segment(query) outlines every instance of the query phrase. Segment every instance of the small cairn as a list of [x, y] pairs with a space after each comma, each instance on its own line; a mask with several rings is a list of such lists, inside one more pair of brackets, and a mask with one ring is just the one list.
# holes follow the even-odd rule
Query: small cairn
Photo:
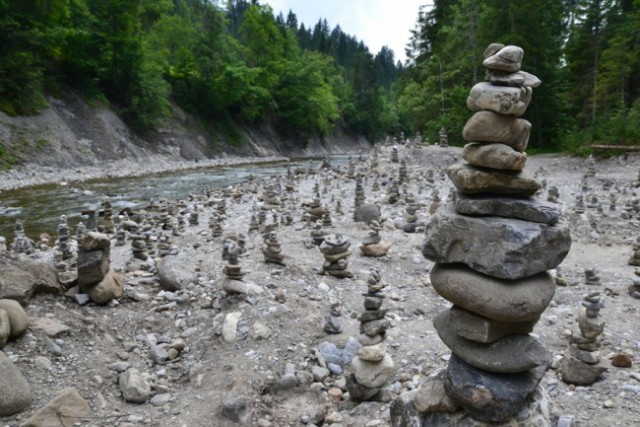
[[231, 239], [226, 239], [223, 244], [222, 259], [226, 262], [223, 271], [228, 279], [233, 280], [241, 280], [247, 273], [242, 271], [239, 261], [240, 250], [236, 242]]
[[632, 247], [633, 253], [629, 260], [628, 259], [628, 264], [632, 266], [640, 266], [640, 237], [638, 237]]
[[385, 255], [388, 251], [391, 245], [390, 243], [383, 241], [380, 235], [382, 228], [378, 221], [373, 220], [369, 225], [368, 235], [363, 241], [360, 247], [361, 252], [368, 257], [380, 257]]
[[551, 203], [558, 203], [559, 195], [559, 191], [557, 187], [555, 186], [551, 186], [548, 188], [547, 195], [547, 201]]
[[316, 196], [312, 201], [307, 203], [306, 209], [306, 213], [310, 216], [313, 221], [321, 220], [325, 212], [325, 210], [322, 206], [319, 192], [315, 192]]
[[574, 212], [577, 214], [584, 214], [586, 211], [583, 195], [579, 194], [578, 194], [575, 201]]
[[113, 214], [112, 207], [109, 196], [103, 196], [102, 201], [103, 217], [102, 228], [105, 233], [110, 234], [114, 233], [116, 227], [113, 218]]
[[408, 176], [406, 161], [403, 159], [400, 163], [400, 165], [398, 175], [398, 182], [400, 185], [405, 184], [409, 181]]
[[197, 226], [199, 223], [199, 213], [196, 205], [194, 205], [192, 210], [189, 215], [188, 220], [190, 226]]
[[323, 229], [322, 221], [316, 221], [310, 233], [311, 240], [313, 245], [318, 246], [320, 246], [324, 240], [326, 235], [326, 233]]
[[405, 208], [404, 223], [402, 228], [404, 232], [409, 233], [414, 233], [418, 231], [425, 225], [422, 223], [418, 222], [418, 217], [417, 213], [418, 207], [414, 204], [410, 204]]
[[432, 215], [437, 211], [441, 204], [441, 200], [439, 192], [437, 188], [434, 188], [431, 197], [431, 202], [428, 209], [429, 214]]
[[558, 266], [567, 255], [571, 244], [569, 228], [559, 222], [559, 210], [532, 197], [540, 188], [540, 183], [523, 171], [531, 124], [522, 118], [531, 99], [533, 89], [541, 83], [537, 77], [520, 70], [524, 52], [520, 47], [491, 44], [484, 52], [487, 81], [476, 84], [467, 99], [467, 105], [474, 113], [464, 126], [463, 138], [470, 143], [463, 148], [463, 159], [467, 161], [447, 167], [447, 175], [458, 191], [455, 199], [435, 213], [426, 229], [422, 255], [435, 263], [430, 272], [430, 278], [434, 291], [454, 305], [434, 317], [433, 324], [440, 338], [452, 352], [444, 377], [439, 383], [448, 398], [463, 409], [464, 413], [447, 413], [438, 404], [417, 412], [406, 405], [415, 403], [398, 397], [391, 406], [391, 426], [401, 427], [404, 414], [411, 410], [426, 426], [429, 419], [438, 419], [440, 425], [473, 425], [477, 421], [515, 425], [550, 425], [543, 397], [544, 389], [540, 382], [552, 361], [550, 353], [536, 337], [529, 334], [552, 299], [556, 288], [553, 278], [547, 271]]
[[588, 159], [587, 160], [587, 171], [585, 175], [585, 177], [590, 178], [592, 178], [596, 176], [597, 169], [596, 168], [596, 163], [592, 155], [589, 155]]
[[[212, 239], [213, 238], [217, 238], [222, 236], [223, 235], [223, 231], [218, 215], [214, 213], [213, 212], [209, 219], [209, 226]], [[255, 219], [255, 216], [252, 216], [252, 219]], [[251, 227], [250, 230], [251, 232]]]
[[330, 212], [328, 208], [326, 208], [322, 220], [323, 227], [328, 228], [332, 227], [333, 226], [333, 222], [331, 218]]
[[358, 177], [356, 181], [355, 193], [354, 208], [354, 214], [355, 216], [359, 209], [365, 202], [366, 198], [363, 185], [362, 178], [363, 177]]
[[335, 209], [335, 213], [338, 215], [343, 215], [343, 211], [341, 201], [337, 199]]
[[423, 144], [423, 140], [420, 132], [416, 132], [413, 142], [416, 146], [420, 146]]
[[398, 183], [394, 180], [393, 180], [390, 185], [387, 194], [387, 203], [391, 205], [395, 204], [396, 203], [400, 200], [400, 191]]
[[86, 209], [82, 211], [81, 212], [82, 215], [87, 216], [87, 218], [84, 224], [86, 230], [89, 231], [96, 231], [97, 229], [96, 215], [96, 211], [92, 209]]
[[284, 257], [282, 253], [282, 249], [277, 237], [276, 231], [270, 231], [263, 234], [262, 252], [264, 256], [264, 262], [269, 263], [276, 264], [284, 266]]
[[394, 145], [392, 148], [391, 153], [391, 159], [390, 157], [391, 162], [395, 163], [399, 163], [398, 145]]
[[432, 185], [435, 184], [434, 170], [432, 169], [428, 169], [426, 173], [426, 178], [425, 178], [427, 183]]
[[390, 326], [390, 322], [385, 316], [388, 310], [381, 308], [385, 298], [384, 291], [384, 285], [380, 283], [380, 275], [377, 269], [371, 269], [367, 284], [367, 291], [363, 293], [365, 311], [357, 318], [360, 322], [360, 334], [358, 340], [362, 346], [352, 360], [350, 365], [352, 373], [346, 376], [346, 386], [351, 398], [356, 401], [380, 400], [382, 394], [380, 390], [386, 385], [394, 370], [394, 363], [391, 357], [387, 352], [385, 343], [386, 333]]
[[588, 285], [600, 285], [600, 278], [598, 274], [598, 272], [595, 267], [591, 269], [586, 269], [584, 270], [585, 278], [585, 284]]
[[600, 310], [604, 305], [598, 292], [592, 292], [583, 299], [578, 316], [579, 333], [575, 330], [571, 337], [571, 343], [570, 354], [561, 360], [560, 371], [562, 378], [566, 383], [584, 386], [593, 384], [608, 368], [601, 360], [601, 356], [598, 347], [597, 337], [603, 333], [605, 322], [599, 316]]
[[69, 241], [70, 236], [67, 219], [65, 215], [61, 215], [57, 230], [58, 237], [56, 243], [56, 248], [54, 257], [56, 264], [57, 276], [59, 283], [66, 287], [70, 287], [77, 279], [77, 259], [75, 251], [73, 250]]
[[110, 240], [108, 235], [94, 231], [90, 231], [77, 243], [79, 244], [77, 260], [78, 267], [77, 272], [77, 282], [79, 286], [80, 293], [87, 294], [90, 300], [98, 304], [104, 304], [108, 303], [115, 298], [120, 298], [123, 294], [123, 279], [122, 275], [110, 269]]
[[36, 251], [36, 246], [33, 240], [27, 237], [24, 230], [23, 224], [21, 220], [17, 220], [14, 227], [14, 239], [10, 247], [13, 252], [17, 254], [21, 253], [29, 255]]
[[350, 179], [356, 179], [355, 164], [350, 156], [348, 162], [347, 177]]
[[329, 334], [340, 334], [342, 331], [342, 312], [340, 303], [336, 300], [332, 300], [330, 303], [330, 312], [325, 321], [324, 330]]
[[348, 270], [348, 258], [351, 254], [349, 240], [344, 236], [340, 234], [333, 234], [325, 236], [319, 248], [325, 259], [323, 266], [322, 274], [327, 274], [337, 278], [353, 278], [353, 273]]
[[130, 235], [131, 240], [132, 256], [128, 261], [126, 267], [126, 271], [133, 271], [137, 270], [148, 271], [153, 271], [155, 268], [155, 262], [149, 255], [147, 251], [147, 247], [145, 235], [140, 233], [135, 233]]
[[259, 231], [259, 224], [258, 219], [255, 214], [252, 214], [251, 217], [248, 231], [250, 235], [252, 232], [256, 232]]
[[442, 128], [439, 131], [439, 139], [438, 143], [440, 147], [447, 147], [449, 146], [447, 133], [444, 127], [440, 127]]
[[115, 246], [119, 247], [127, 245], [126, 244], [127, 232], [122, 224], [119, 224], [116, 230], [116, 239]]
[[610, 212], [612, 212], [616, 211], [617, 197], [614, 193], [610, 193], [608, 198], [609, 200], [609, 208]]
[[172, 238], [171, 234], [165, 231], [161, 231], [157, 239], [157, 248], [159, 257], [164, 257], [168, 255], [176, 255], [178, 252], [177, 248], [172, 246]]

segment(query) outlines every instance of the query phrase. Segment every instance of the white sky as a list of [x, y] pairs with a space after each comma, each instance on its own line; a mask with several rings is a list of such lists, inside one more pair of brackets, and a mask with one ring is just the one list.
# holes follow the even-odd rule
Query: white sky
[[385, 44], [394, 51], [396, 60], [405, 61], [405, 47], [410, 38], [410, 30], [414, 29], [417, 19], [420, 5], [430, 4], [430, 0], [261, 0], [260, 3], [271, 5], [276, 16], [281, 11], [286, 19], [289, 9], [296, 14], [299, 23], [304, 23], [306, 28], [314, 26], [320, 18], [326, 18], [331, 30], [339, 24], [343, 32], [355, 36], [358, 40], [362, 40], [374, 56]]

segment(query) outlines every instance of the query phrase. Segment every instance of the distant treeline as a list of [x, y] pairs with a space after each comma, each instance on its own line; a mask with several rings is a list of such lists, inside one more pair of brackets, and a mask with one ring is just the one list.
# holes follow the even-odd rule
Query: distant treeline
[[35, 114], [47, 106], [45, 94], [60, 96], [65, 86], [78, 89], [94, 100], [109, 102], [131, 124], [141, 129], [155, 128], [170, 112], [171, 101], [199, 117], [206, 125], [264, 122], [272, 123], [281, 131], [293, 136], [328, 133], [337, 125], [349, 132], [364, 135], [371, 139], [401, 128], [390, 98], [391, 85], [401, 71], [401, 65], [394, 62], [394, 53], [385, 47], [374, 57], [364, 44], [336, 27], [331, 30], [325, 20], [320, 20], [312, 29], [299, 24], [293, 12], [275, 17], [271, 8], [256, 1], [230, 0], [223, 4], [206, 0], [0, 0], [0, 109], [11, 115]]
[[[469, 115], [465, 100], [472, 85], [484, 79], [482, 52], [490, 42], [519, 45], [525, 50], [523, 69], [537, 75], [544, 84], [534, 90], [534, 98], [525, 116], [533, 125], [530, 148], [543, 150], [578, 149], [592, 143], [636, 144], [640, 139], [640, 0], [436, 0], [421, 9], [407, 51], [411, 60], [403, 65], [395, 61], [394, 53], [386, 47], [374, 56], [362, 42], [321, 18], [315, 26], [307, 28], [293, 14], [274, 16], [272, 9], [256, 1], [232, 0], [221, 2], [206, 0], [0, 0], [0, 109], [15, 116], [37, 113], [47, 106], [45, 94], [60, 96], [69, 85], [93, 99], [110, 103], [131, 124], [143, 130], [157, 126], [171, 113], [171, 102], [200, 118], [205, 125], [229, 127], [236, 123], [268, 123], [292, 137], [328, 134], [336, 127], [374, 140], [387, 134], [412, 134], [417, 131], [434, 140], [440, 127], [446, 128], [452, 143], [462, 144], [461, 129]], [[380, 31], [400, 31], [386, 27]]]
[[449, 132], [449, 136], [461, 144], [460, 130], [469, 116], [465, 101], [471, 85], [484, 79], [482, 51], [492, 42], [519, 45], [525, 50], [523, 69], [537, 75], [544, 83], [533, 91], [533, 100], [525, 116], [533, 125], [530, 147], [547, 150], [569, 149], [578, 150], [592, 143], [627, 145], [640, 143], [640, 0], [434, 0], [432, 9], [422, 8], [410, 47], [413, 64], [401, 78], [393, 97], [398, 106], [398, 114], [408, 120], [412, 129], [422, 129], [433, 135], [442, 124]]

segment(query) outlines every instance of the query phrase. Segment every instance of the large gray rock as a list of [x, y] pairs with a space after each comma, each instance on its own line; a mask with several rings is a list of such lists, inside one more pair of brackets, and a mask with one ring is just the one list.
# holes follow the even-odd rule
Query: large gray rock
[[102, 249], [90, 251], [86, 251], [81, 248], [78, 252], [77, 264], [78, 262], [78, 274], [77, 281], [81, 288], [81, 289], [98, 283], [105, 277], [109, 270], [110, 266], [110, 256], [109, 249]]
[[11, 330], [10, 333], [10, 338], [15, 338], [20, 336], [25, 333], [29, 326], [29, 319], [23, 307], [16, 301], [8, 299], [0, 299], [0, 309], [4, 310], [7, 314]]
[[552, 276], [546, 272], [516, 280], [499, 279], [478, 273], [462, 264], [444, 264], [436, 263], [433, 267], [430, 274], [430, 280], [435, 291], [441, 296], [456, 305], [479, 315], [502, 322], [523, 322], [536, 321], [551, 301], [555, 292], [556, 286]]
[[135, 368], [130, 368], [119, 376], [119, 387], [123, 395], [124, 400], [128, 402], [139, 403], [145, 403], [149, 398], [151, 394], [151, 389], [150, 385], [144, 376]]
[[157, 270], [160, 283], [163, 289], [170, 291], [175, 291], [181, 289], [190, 283], [195, 283], [197, 279], [196, 273], [187, 261], [186, 263], [185, 261], [176, 256], [166, 256], [157, 263]]
[[544, 365], [549, 365], [551, 361], [551, 354], [540, 342], [530, 335], [515, 334], [506, 336], [488, 344], [480, 343], [463, 338], [456, 334], [449, 316], [449, 311], [445, 310], [437, 315], [433, 321], [434, 326], [445, 345], [450, 348], [455, 355], [469, 364], [485, 371], [500, 373], [514, 373], [523, 372]]
[[244, 423], [251, 414], [250, 400], [246, 395], [238, 393], [231, 393], [225, 400], [223, 403], [221, 412], [224, 417], [238, 423]]
[[524, 53], [523, 49], [517, 46], [507, 45], [502, 48], [492, 55], [486, 58], [483, 62], [483, 66], [489, 69], [511, 72], [516, 72], [520, 70]]
[[47, 427], [60, 426], [62, 427], [73, 426], [80, 422], [85, 417], [91, 413], [91, 409], [89, 405], [86, 401], [75, 388], [71, 387], [64, 390], [57, 396], [40, 409], [23, 423], [20, 427]]
[[570, 354], [569, 354], [564, 357], [560, 363], [560, 371], [562, 378], [566, 383], [583, 386], [587, 386], [596, 382], [603, 373], [607, 371], [608, 367], [606, 363], [602, 361], [594, 364], [589, 364], [582, 361]]
[[424, 380], [416, 391], [413, 397], [414, 406], [421, 412], [432, 412], [439, 411], [452, 412], [457, 410], [459, 405], [446, 394], [444, 387], [444, 380], [446, 376], [446, 368], [441, 368], [431, 374]]
[[518, 279], [539, 273], [554, 268], [559, 265], [568, 253], [571, 243], [569, 228], [560, 224], [552, 226], [509, 218], [460, 215], [455, 212], [451, 203], [436, 213], [427, 227], [422, 252], [425, 257], [438, 263], [463, 263], [477, 271], [494, 277], [506, 279]]
[[498, 143], [471, 143], [464, 146], [462, 155], [463, 159], [475, 166], [484, 167], [501, 170], [520, 171], [524, 168], [527, 158], [526, 153], [517, 151], [504, 144]]
[[[504, 422], [515, 416], [538, 386], [549, 365], [544, 365], [527, 372], [512, 374], [503, 374], [487, 372], [473, 367], [454, 355], [453, 354], [448, 365], [445, 386], [446, 392], [471, 415], [480, 420], [490, 422]], [[529, 425], [541, 425], [539, 424], [525, 424]]]
[[531, 123], [526, 120], [511, 116], [502, 115], [489, 111], [479, 111], [474, 114], [466, 123], [463, 129], [463, 137], [466, 141], [473, 142], [503, 143], [520, 152], [524, 151], [528, 144], [531, 127]]
[[458, 163], [447, 168], [447, 174], [450, 179], [457, 189], [465, 193], [474, 194], [484, 193], [526, 197], [533, 196], [540, 188], [540, 184], [534, 179], [528, 176], [523, 172], [500, 171], [498, 170], [485, 168], [481, 169], [468, 164]]
[[498, 216], [508, 218], [514, 218], [551, 225], [557, 224], [559, 220], [560, 214], [559, 210], [552, 204], [543, 202], [537, 199], [529, 198], [517, 198], [493, 196], [481, 195], [469, 195], [459, 191], [455, 203], [455, 209], [458, 214], [489, 216]]
[[507, 335], [514, 334], [526, 334], [531, 333], [538, 319], [524, 322], [507, 322], [499, 321], [482, 316], [457, 306], [453, 306], [449, 311], [449, 318], [451, 322], [454, 333], [469, 340], [481, 343], [491, 343]]
[[381, 218], [380, 207], [374, 204], [366, 203], [358, 208], [354, 215], [354, 222], [364, 222], [367, 224], [371, 224], [372, 221], [380, 222]]
[[57, 294], [61, 292], [61, 288], [57, 281], [56, 271], [51, 263], [45, 263], [34, 261], [24, 257], [17, 257], [6, 254], [0, 254], [0, 298], [12, 299], [22, 304], [26, 304], [31, 297], [38, 293], [52, 293]]
[[121, 298], [124, 291], [123, 285], [124, 279], [120, 273], [110, 270], [104, 278], [96, 285], [91, 287], [86, 291], [92, 301], [98, 304], [107, 304], [112, 300]]
[[30, 388], [28, 383], [22, 374], [5, 354], [4, 352], [0, 351], [0, 417], [9, 416], [20, 412], [31, 404], [32, 398]]
[[499, 86], [486, 82], [480, 82], [473, 86], [467, 99], [467, 107], [472, 111], [476, 111], [489, 110], [504, 115], [510, 115], [521, 116], [526, 110], [532, 97], [532, 89], [523, 87]]

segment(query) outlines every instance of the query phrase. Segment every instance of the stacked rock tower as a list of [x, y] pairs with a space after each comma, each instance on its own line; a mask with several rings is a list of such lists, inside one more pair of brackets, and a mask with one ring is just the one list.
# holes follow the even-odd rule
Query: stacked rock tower
[[458, 197], [436, 213], [427, 227], [422, 252], [425, 257], [436, 262], [431, 271], [431, 282], [439, 295], [453, 303], [452, 307], [436, 316], [433, 323], [441, 339], [452, 351], [444, 382], [445, 393], [475, 419], [488, 422], [503, 422], [511, 419], [535, 392], [551, 361], [550, 354], [541, 342], [529, 334], [554, 295], [555, 283], [547, 271], [559, 265], [568, 253], [571, 243], [568, 227], [559, 223], [559, 213], [555, 207], [531, 198], [541, 185], [523, 172], [531, 124], [520, 117], [525, 111], [532, 97], [532, 89], [542, 83], [535, 76], [520, 70], [524, 52], [520, 47], [491, 44], [484, 52], [487, 81], [477, 84], [471, 89], [466, 105], [475, 113], [464, 126], [463, 136], [468, 142], [463, 151], [464, 163], [450, 166], [446, 172], [458, 191]]

